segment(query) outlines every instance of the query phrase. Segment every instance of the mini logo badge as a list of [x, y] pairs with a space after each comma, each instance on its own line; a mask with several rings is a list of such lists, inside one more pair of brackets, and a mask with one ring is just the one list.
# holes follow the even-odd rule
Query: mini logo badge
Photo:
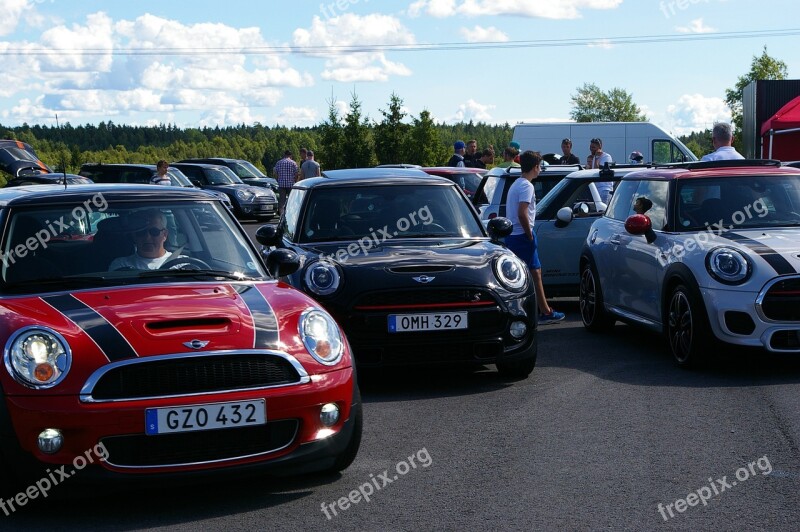
[[201, 349], [210, 343], [208, 342], [210, 341], [204, 341], [196, 339], [193, 340], [189, 342], [184, 342], [183, 345], [188, 348], [197, 349], [195, 350]]
[[432, 282], [435, 278], [436, 277], [430, 277], [426, 275], [422, 275], [420, 276], [411, 278], [415, 281], [420, 283], [425, 284]]

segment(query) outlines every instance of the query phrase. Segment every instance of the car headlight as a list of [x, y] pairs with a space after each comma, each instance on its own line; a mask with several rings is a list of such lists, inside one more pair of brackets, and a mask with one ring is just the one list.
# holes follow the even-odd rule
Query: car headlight
[[321, 261], [312, 263], [306, 270], [304, 277], [305, 286], [315, 294], [323, 296], [332, 294], [339, 288], [341, 280], [341, 276], [338, 269], [334, 264]]
[[325, 365], [334, 365], [340, 361], [344, 351], [344, 342], [341, 331], [333, 319], [328, 313], [318, 309], [309, 309], [302, 314], [299, 323], [299, 333], [306, 348], [315, 359]]
[[521, 292], [526, 288], [527, 282], [527, 267], [516, 255], [505, 254], [495, 259], [494, 266], [496, 276], [502, 285], [509, 290], [516, 292]]
[[5, 360], [6, 368], [16, 381], [28, 387], [40, 389], [53, 387], [63, 380], [69, 370], [71, 363], [71, 352], [65, 339], [54, 331], [39, 327], [27, 327], [18, 331], [9, 339], [5, 349]]
[[707, 255], [705, 263], [707, 270], [712, 277], [721, 283], [734, 285], [743, 283], [750, 277], [752, 270], [751, 264], [747, 257], [737, 250], [733, 248], [725, 247], [719, 247], [711, 250]]
[[251, 201], [256, 196], [253, 192], [247, 189], [242, 189], [240, 188], [236, 190], [236, 194], [239, 199], [246, 202]]

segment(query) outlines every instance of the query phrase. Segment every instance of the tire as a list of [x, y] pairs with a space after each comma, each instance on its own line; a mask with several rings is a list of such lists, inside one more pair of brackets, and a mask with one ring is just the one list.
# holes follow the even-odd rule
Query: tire
[[523, 380], [529, 377], [535, 366], [536, 357], [535, 357], [514, 361], [498, 362], [496, 365], [500, 376], [507, 379], [516, 380]]
[[674, 360], [678, 366], [688, 368], [701, 366], [707, 359], [708, 350], [711, 346], [710, 327], [703, 305], [693, 293], [683, 284], [679, 284], [672, 289], [667, 308], [667, 317], [665, 331]]
[[582, 321], [584, 326], [588, 331], [597, 333], [606, 332], [613, 326], [616, 320], [604, 308], [602, 290], [599, 283], [599, 279], [594, 268], [590, 263], [586, 262], [582, 267], [580, 275], [579, 290], [579, 307]]
[[351, 412], [351, 416], [354, 416], [354, 425], [350, 440], [343, 452], [336, 457], [333, 466], [324, 471], [326, 473], [338, 473], [344, 470], [352, 464], [356, 457], [360, 446], [362, 435], [363, 414], [360, 391], [358, 389], [356, 393], [357, 404]]

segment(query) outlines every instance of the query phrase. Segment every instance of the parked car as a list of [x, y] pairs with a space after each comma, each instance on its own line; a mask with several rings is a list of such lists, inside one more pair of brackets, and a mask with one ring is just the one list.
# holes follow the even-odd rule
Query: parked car
[[201, 158], [185, 159], [178, 162], [185, 163], [191, 163], [212, 164], [225, 166], [232, 170], [245, 184], [262, 187], [269, 188], [274, 192], [278, 192], [278, 184], [276, 180], [265, 175], [254, 165], [248, 161], [240, 159], [222, 158]]
[[317, 299], [344, 326], [359, 366], [366, 367], [435, 363], [480, 365], [495, 364], [500, 373], [515, 378], [526, 378], [534, 368], [536, 357], [536, 307], [534, 291], [526, 265], [495, 240], [511, 232], [511, 222], [502, 217], [489, 222], [487, 233], [467, 199], [451, 181], [413, 169], [375, 168], [327, 171], [320, 177], [305, 179], [293, 185], [281, 223], [260, 228], [256, 236], [261, 244], [294, 251], [301, 257], [301, 269], [286, 277], [289, 283]]
[[5, 139], [0, 140], [0, 171], [4, 172], [13, 178], [25, 174], [42, 174], [53, 173], [51, 169], [39, 159], [35, 151], [29, 144], [20, 141]]
[[693, 163], [629, 173], [620, 182], [603, 217], [593, 223], [580, 259], [580, 308], [584, 326], [591, 331], [607, 331], [617, 319], [665, 333], [676, 363], [685, 367], [702, 362], [717, 342], [762, 348], [772, 352], [800, 353], [800, 169], [781, 167], [777, 161], [742, 160]]
[[[5, 347], [0, 377], [0, 484], [10, 490], [20, 489], [52, 470], [83, 465], [70, 482], [143, 479], [152, 482], [175, 476], [198, 478], [212, 473], [338, 471], [350, 465], [360, 445], [361, 405], [348, 342], [335, 321], [319, 303], [274, 278], [296, 271], [299, 257], [283, 249], [267, 255], [266, 264], [230, 212], [205, 192], [185, 188], [130, 185], [86, 185], [67, 189], [46, 186], [0, 190], [3, 263], [0, 272], [1, 341]], [[173, 255], [157, 269], [110, 271], [115, 258], [139, 255], [145, 243], [156, 251], [162, 244]], [[64, 238], [61, 229], [81, 225], [88, 239]], [[18, 475], [19, 484], [10, 487], [6, 467]]]
[[542, 266], [542, 277], [547, 297], [577, 297], [580, 276], [579, 267], [579, 259], [590, 228], [593, 222], [605, 213], [606, 204], [596, 184], [601, 182], [617, 184], [624, 175], [633, 171], [640, 170], [645, 167], [639, 165], [613, 167], [607, 170], [592, 169], [572, 172], [559, 182], [538, 202], [534, 231], [537, 236], [538, 251]]
[[[126, 164], [116, 163], [112, 164], [96, 163], [86, 163], [81, 166], [80, 175], [90, 179], [94, 183], [113, 184], [151, 184], [151, 178], [156, 174], [156, 165], [148, 164]], [[169, 167], [167, 173], [172, 186], [191, 188], [200, 188], [191, 183], [189, 179], [177, 168]], [[217, 196], [227, 208], [232, 209], [231, 201], [225, 193], [214, 191], [208, 192]]]
[[93, 184], [93, 181], [80, 175], [59, 173], [24, 173], [8, 180], [5, 187], [12, 187], [44, 184], [57, 185], [64, 185], [65, 179], [67, 185]]
[[[514, 180], [522, 173], [519, 167], [502, 168], [496, 167], [487, 172], [483, 177], [472, 199], [473, 204], [479, 211], [482, 220], [489, 220], [495, 217], [506, 217], [506, 201], [509, 189]], [[568, 174], [581, 169], [581, 165], [550, 165], [544, 166], [538, 178], [533, 182], [537, 201], [541, 200], [556, 184]]]
[[176, 167], [186, 175], [194, 185], [207, 190], [214, 190], [226, 194], [233, 205], [236, 216], [240, 218], [271, 218], [277, 214], [277, 199], [272, 190], [244, 184], [227, 166], [195, 163], [170, 163], [171, 167]]
[[466, 167], [426, 167], [421, 169], [429, 174], [447, 178], [457, 184], [464, 191], [468, 198], [472, 198], [481, 183], [481, 179], [487, 171], [486, 169]]

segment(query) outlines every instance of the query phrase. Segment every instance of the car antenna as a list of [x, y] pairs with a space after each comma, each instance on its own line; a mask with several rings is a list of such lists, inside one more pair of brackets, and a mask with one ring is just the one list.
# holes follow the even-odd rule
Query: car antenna
[[[66, 191], [67, 187], [66, 162], [66, 158], [62, 153], [62, 159], [61, 164], [62, 162], [63, 183]], [[60, 126], [59, 125], [57, 113], [55, 113], [55, 117], [57, 129], [59, 132], [59, 136], [63, 143], [63, 138], [61, 134]]]

